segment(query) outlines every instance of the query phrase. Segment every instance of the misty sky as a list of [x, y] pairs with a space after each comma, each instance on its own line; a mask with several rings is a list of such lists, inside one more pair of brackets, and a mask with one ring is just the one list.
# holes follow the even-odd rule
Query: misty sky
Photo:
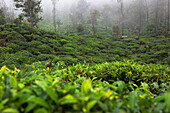
[[[69, 11], [69, 10], [73, 3], [75, 3], [80, 0], [59, 0], [56, 5], [56, 10], [60, 12], [62, 12]], [[91, 6], [96, 7], [103, 7], [103, 5], [107, 4], [111, 5], [114, 4], [118, 5], [117, 0], [86, 0]], [[51, 0], [42, 0], [42, 6], [44, 14], [46, 13], [46, 14], [52, 11], [52, 4]], [[4, 0], [8, 7], [10, 7], [10, 1], [14, 1], [12, 0]], [[131, 1], [133, 0], [124, 0], [124, 2]], [[15, 13], [17, 13], [16, 11]]]
[[[68, 8], [75, 2], [79, 0], [59, 0], [57, 4], [57, 5], [59, 9]], [[98, 5], [102, 5], [110, 3], [109, 4], [111, 3], [109, 2], [113, 3], [115, 1], [116, 3], [116, 0], [111, 1], [113, 0], [87, 0], [88, 3], [89, 1], [89, 3], [97, 6]], [[42, 0], [42, 5], [44, 10], [47, 8], [52, 8], [51, 5], [52, 5], [51, 0]], [[4, 0], [8, 7], [9, 5], [10, 7], [10, 1], [12, 0]]]

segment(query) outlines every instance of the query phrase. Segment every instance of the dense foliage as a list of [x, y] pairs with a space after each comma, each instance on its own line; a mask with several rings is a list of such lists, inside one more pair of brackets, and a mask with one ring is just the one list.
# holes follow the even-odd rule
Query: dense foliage
[[117, 62], [97, 64], [92, 66], [88, 64], [79, 64], [71, 66], [65, 66], [61, 63], [59, 63], [54, 67], [52, 71], [42, 68], [42, 63], [35, 63], [31, 65], [28, 65], [26, 69], [22, 70], [15, 69], [11, 70], [6, 67], [2, 67], [0, 71], [0, 111], [5, 112], [10, 112], [17, 113], [21, 112], [30, 113], [55, 113], [78, 112], [96, 112], [100, 113], [105, 112], [113, 112], [117, 113], [124, 112], [151, 113], [166, 112], [170, 112], [170, 93], [170, 89], [169, 85], [170, 81], [170, 70], [167, 66], [163, 65], [147, 65], [149, 64], [142, 65], [127, 61], [122, 62]]
[[13, 68], [14, 66], [22, 68], [24, 64], [31, 64], [36, 61], [45, 61], [44, 63], [52, 57], [55, 64], [59, 61], [63, 61], [68, 65], [79, 63], [83, 63], [85, 61], [88, 63], [101, 63], [106, 61], [109, 62], [117, 60], [131, 59], [137, 62], [143, 63], [166, 63], [170, 64], [170, 59], [168, 53], [170, 51], [170, 47], [169, 43], [170, 39], [169, 37], [161, 36], [154, 37], [149, 35], [143, 36], [139, 39], [134, 35], [129, 36], [128, 38], [116, 37], [112, 35], [106, 34], [101, 34], [95, 38], [90, 35], [80, 35], [73, 33], [68, 34], [70, 35], [65, 35], [52, 32], [43, 31], [43, 30], [32, 29], [26, 25], [5, 24], [0, 26], [0, 65], [1, 67], [5, 65], [10, 68]]
[[[68, 113], [72, 112], [83, 113], [88, 113], [92, 112], [101, 113], [162, 113], [170, 113], [170, 27], [169, 23], [170, 7], [170, 0], [134, 0], [127, 2], [124, 0], [110, 1], [110, 4], [96, 5], [90, 3], [85, 0], [76, 0], [71, 6], [67, 5], [67, 10], [56, 10], [56, 6], [59, 7], [58, 0], [51, 0], [53, 6], [52, 15], [48, 12], [52, 12], [41, 6], [41, 0], [10, 0], [10, 9], [4, 4], [4, 0], [0, 0], [0, 5], [0, 113]], [[17, 19], [13, 7], [20, 8], [21, 11]], [[41, 15], [39, 14], [43, 11], [46, 11]], [[53, 15], [53, 27], [52, 24], [52, 17]]]

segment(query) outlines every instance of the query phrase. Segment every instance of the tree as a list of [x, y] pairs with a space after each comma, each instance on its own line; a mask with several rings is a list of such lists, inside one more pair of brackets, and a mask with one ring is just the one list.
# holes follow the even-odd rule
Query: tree
[[145, 12], [144, 1], [142, 0], [135, 0], [136, 4], [135, 3], [136, 8], [135, 9], [135, 13], [138, 14], [134, 17], [137, 18], [137, 19], [138, 23], [137, 21], [138, 25], [138, 38], [140, 38], [142, 27], [143, 20], [145, 20]]
[[168, 15], [167, 22], [168, 20], [167, 26], [167, 30], [170, 31], [170, 26], [169, 22], [170, 18], [170, 0], [168, 0]]
[[14, 19], [14, 23], [17, 25], [20, 25], [24, 19], [23, 15], [21, 14], [19, 14], [18, 18]]
[[72, 23], [74, 29], [75, 28], [76, 28], [78, 20], [77, 15], [77, 11], [76, 6], [77, 5], [73, 4], [70, 9], [69, 16], [70, 19]]
[[148, 2], [149, 1], [145, 0], [145, 4], [146, 12], [146, 16], [147, 26], [149, 23], [149, 11]]
[[7, 8], [5, 3], [4, 0], [1, 0], [0, 3], [0, 25], [1, 25], [6, 23], [6, 18]]
[[97, 25], [97, 21], [99, 16], [99, 11], [96, 9], [91, 9], [90, 12], [90, 20], [89, 20], [92, 26], [92, 31], [94, 36], [95, 36], [97, 29], [96, 31], [95, 25]]
[[24, 17], [26, 17], [28, 22], [30, 22], [30, 26], [33, 28], [34, 26], [38, 27], [37, 24], [40, 20], [42, 20], [41, 16], [40, 18], [39, 15], [42, 11], [41, 4], [41, 0], [14, 0], [16, 8], [20, 8], [21, 9], [23, 13], [22, 13]]
[[115, 24], [115, 26], [114, 24], [112, 28], [113, 34], [114, 35], [115, 33], [117, 38], [120, 33], [120, 29], [119, 25]]
[[0, 3], [0, 9], [4, 8], [5, 4], [4, 0], [1, 0]]
[[14, 14], [15, 16], [14, 11], [15, 7], [14, 0], [11, 0], [10, 2], [9, 15], [9, 20], [12, 24], [14, 20]]
[[83, 32], [84, 30], [83, 24], [78, 24], [77, 29], [78, 32]]
[[58, 31], [60, 31], [60, 26], [63, 24], [59, 18], [56, 23], [58, 27]]
[[79, 0], [77, 4], [77, 8], [76, 13], [77, 11], [77, 17], [82, 24], [84, 24], [84, 18], [87, 11], [89, 7], [89, 5], [87, 1], [85, 0]]
[[2, 25], [6, 23], [4, 13], [2, 7], [0, 10], [0, 25]]
[[53, 22], [54, 30], [56, 33], [56, 2], [60, 0], [51, 0], [53, 5], [53, 11], [52, 9], [53, 15]]
[[105, 27], [106, 32], [108, 27], [109, 26], [110, 26], [113, 21], [112, 14], [112, 12], [110, 11], [112, 11], [110, 6], [108, 5], [104, 5], [103, 8], [101, 15], [102, 15], [102, 23]]
[[122, 23], [122, 37], [124, 34], [124, 21], [125, 17], [124, 10], [124, 5], [123, 0], [117, 0], [118, 3], [120, 3], [120, 9], [121, 15], [121, 19], [120, 19]]

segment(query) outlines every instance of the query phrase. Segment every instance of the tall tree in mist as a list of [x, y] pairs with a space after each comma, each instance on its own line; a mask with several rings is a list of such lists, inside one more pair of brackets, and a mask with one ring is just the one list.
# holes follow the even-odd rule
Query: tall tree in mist
[[84, 24], [84, 21], [85, 15], [89, 7], [89, 5], [87, 1], [85, 0], [79, 0], [77, 4], [77, 8], [76, 13], [77, 11], [77, 17], [82, 24]]
[[110, 25], [111, 27], [111, 23], [113, 22], [112, 14], [112, 10], [110, 6], [108, 5], [104, 5], [103, 8], [101, 15], [102, 15], [102, 23], [105, 27], [106, 32], [107, 30], [107, 29]]
[[1, 0], [0, 3], [0, 25], [5, 24], [5, 17], [4, 10], [5, 4], [4, 0]]
[[10, 3], [10, 12], [9, 19], [10, 17], [10, 22], [13, 23], [14, 17], [14, 11], [15, 7], [14, 0], [11, 0]]
[[[11, 22], [12, 23], [14, 19], [13, 16], [14, 18], [14, 12], [13, 14], [14, 9], [12, 7], [8, 8], [10, 7], [6, 7], [8, 6], [6, 5], [4, 0], [0, 0], [0, 6], [1, 18], [0, 23], [9, 22]], [[10, 3], [13, 1], [14, 0], [11, 0]]]
[[5, 19], [5, 15], [4, 14], [3, 9], [0, 9], [0, 25], [2, 25], [6, 23]]
[[16, 8], [20, 8], [21, 9], [23, 13], [22, 13], [24, 17], [26, 17], [28, 22], [30, 22], [30, 26], [33, 28], [34, 26], [38, 27], [37, 24], [40, 20], [42, 20], [41, 16], [40, 18], [39, 15], [42, 11], [41, 4], [41, 0], [14, 0]]
[[0, 9], [4, 8], [5, 7], [5, 3], [4, 0], [0, 0]]
[[95, 25], [97, 25], [97, 21], [99, 16], [99, 11], [96, 9], [91, 9], [90, 11], [90, 15], [89, 19], [90, 23], [92, 26], [92, 31], [94, 36], [95, 36], [97, 29], [96, 31]]
[[170, 31], [170, 26], [169, 22], [170, 18], [170, 0], [168, 0], [168, 15], [167, 22], [168, 20], [167, 27], [167, 31]]
[[120, 9], [121, 17], [120, 21], [121, 19], [122, 31], [122, 37], [124, 34], [124, 21], [125, 17], [124, 10], [124, 5], [123, 0], [117, 0], [117, 1], [120, 5]]
[[60, 0], [51, 0], [53, 5], [53, 11], [52, 9], [53, 15], [53, 22], [54, 30], [56, 33], [56, 2]]
[[149, 23], [149, 11], [148, 0], [145, 0], [145, 4], [146, 12], [146, 16], [147, 26]]
[[76, 4], [73, 4], [70, 8], [69, 17], [72, 23], [74, 29], [75, 28], [76, 28], [77, 23], [78, 19], [77, 17], [77, 13], [76, 9], [77, 11]]
[[132, 10], [135, 20], [134, 18], [135, 22], [136, 24], [137, 22], [137, 26], [139, 27], [137, 27], [138, 33], [138, 38], [140, 38], [142, 28], [144, 24], [144, 22], [146, 15], [145, 8], [146, 10], [145, 5], [145, 1], [143, 0], [134, 0], [133, 5], [131, 6], [133, 6]]

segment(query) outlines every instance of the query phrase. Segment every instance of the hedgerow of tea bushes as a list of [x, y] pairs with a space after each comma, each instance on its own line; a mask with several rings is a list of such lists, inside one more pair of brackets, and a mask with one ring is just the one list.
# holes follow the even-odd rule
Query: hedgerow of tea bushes
[[[98, 64], [90, 66], [89, 64], [79, 64], [67, 67], [62, 64], [64, 63], [59, 63], [54, 67], [52, 72], [48, 69], [44, 69], [41, 67], [42, 63], [36, 63], [28, 66], [29, 70], [19, 70], [15, 68], [11, 70], [4, 66], [0, 70], [0, 112], [13, 112], [17, 113], [22, 112], [31, 112], [35, 113], [40, 112], [46, 113], [59, 112], [117, 112], [115, 113], [124, 112], [165, 112], [169, 112], [170, 101], [169, 100], [170, 96], [170, 92], [168, 91], [170, 70], [166, 66], [160, 65], [140, 65], [136, 63], [126, 61], [124, 62], [118, 62], [106, 63]], [[158, 83], [157, 79], [161, 79], [162, 83]]]

